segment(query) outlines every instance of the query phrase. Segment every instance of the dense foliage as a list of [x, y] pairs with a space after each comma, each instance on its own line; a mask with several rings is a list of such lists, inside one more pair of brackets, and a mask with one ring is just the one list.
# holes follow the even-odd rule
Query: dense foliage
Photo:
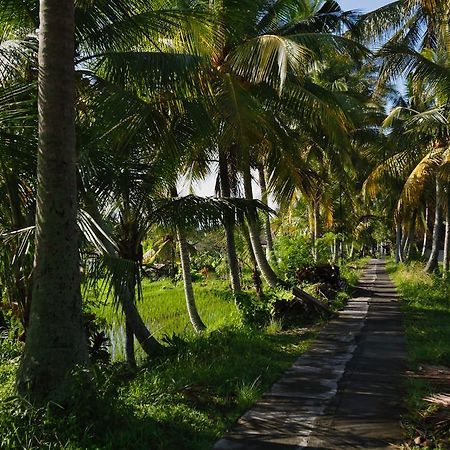
[[[450, 1], [399, 0], [366, 14], [343, 10], [336, 1], [246, 0], [91, 0], [2, 0], [0, 16], [0, 399], [19, 394], [1, 405], [0, 430], [3, 448], [112, 447], [122, 439], [157, 448], [171, 448], [176, 435], [185, 448], [205, 448], [305, 346], [305, 334], [285, 330], [323, 321], [344, 304], [357, 277], [360, 257], [392, 254], [397, 263], [425, 262], [425, 272], [433, 273], [431, 307], [447, 292], [450, 257], [449, 34]], [[400, 285], [412, 311], [420, 285]], [[215, 188], [211, 197], [193, 194], [198, 183]], [[416, 350], [423, 344], [414, 340], [422, 331], [410, 328], [408, 338]], [[90, 417], [82, 402], [96, 405]], [[440, 318], [431, 314], [430, 333]], [[115, 436], [127, 416], [123, 437]], [[248, 368], [236, 360], [248, 354]], [[450, 364], [443, 349], [438, 361]], [[76, 398], [82, 384], [87, 398]], [[229, 355], [229, 360], [218, 362], [218, 355]]]

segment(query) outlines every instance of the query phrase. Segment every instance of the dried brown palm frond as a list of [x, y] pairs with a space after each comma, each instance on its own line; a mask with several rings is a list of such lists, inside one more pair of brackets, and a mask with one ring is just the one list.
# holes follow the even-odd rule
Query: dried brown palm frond
[[424, 400], [430, 403], [445, 407], [450, 407], [450, 393], [442, 393], [438, 394], [435, 394], [424, 398]]

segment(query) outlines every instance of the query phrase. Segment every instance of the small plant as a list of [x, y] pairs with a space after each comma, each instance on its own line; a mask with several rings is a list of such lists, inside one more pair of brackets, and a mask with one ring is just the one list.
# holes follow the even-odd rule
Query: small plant
[[243, 409], [247, 409], [251, 406], [258, 400], [261, 395], [260, 386], [260, 376], [258, 376], [252, 383], [248, 383], [244, 382], [238, 385], [237, 392], [237, 397], [236, 397], [239, 407]]

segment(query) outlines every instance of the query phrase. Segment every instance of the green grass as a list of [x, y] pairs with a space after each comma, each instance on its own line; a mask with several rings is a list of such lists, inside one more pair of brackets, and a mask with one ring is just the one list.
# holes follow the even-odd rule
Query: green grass
[[[161, 339], [164, 335], [172, 336], [174, 334], [181, 336], [189, 335], [193, 333], [186, 308], [183, 286], [182, 282], [175, 284], [170, 279], [165, 279], [153, 282], [145, 279], [142, 284], [143, 298], [138, 305], [141, 316], [151, 332], [157, 339]], [[194, 290], [196, 302], [200, 315], [210, 331], [219, 329], [224, 326], [241, 325], [241, 316], [236, 308], [232, 294], [226, 282], [221, 280], [208, 280], [194, 283]], [[92, 309], [99, 317], [105, 319], [109, 326], [108, 335], [111, 342], [113, 359], [118, 360], [123, 359], [125, 334], [124, 327], [124, 316], [112, 306], [111, 301], [101, 303]], [[136, 344], [136, 352], [139, 357], [144, 357], [140, 349]]]
[[[245, 326], [225, 283], [219, 280], [195, 283], [196, 299], [200, 313], [208, 326], [208, 332], [196, 336], [191, 330], [186, 310], [182, 283], [174, 285], [169, 281], [144, 282], [143, 289], [144, 299], [139, 305], [142, 316], [158, 338], [168, 334], [166, 353], [159, 359], [148, 362], [141, 358], [141, 367], [137, 373], [130, 372], [122, 361], [95, 369], [96, 400], [83, 386], [77, 390], [77, 405], [64, 418], [52, 408], [35, 409], [19, 399], [5, 400], [13, 394], [14, 378], [21, 347], [6, 340], [0, 341], [3, 353], [0, 368], [0, 442], [0, 448], [55, 449], [178, 449], [195, 450], [210, 449], [214, 443], [234, 421], [260, 397], [309, 345], [315, 333], [314, 328], [309, 331], [295, 329], [283, 332], [279, 323], [272, 321], [266, 328]], [[109, 304], [93, 307], [97, 314], [112, 323], [118, 340], [117, 328], [123, 324], [123, 317]]]
[[[405, 327], [409, 364], [411, 370], [416, 371], [423, 365], [441, 365], [450, 366], [450, 281], [434, 275], [429, 275], [424, 272], [422, 263], [413, 263], [409, 265], [397, 264], [389, 262], [387, 268], [401, 295], [405, 317]], [[408, 396], [407, 400], [408, 414], [406, 419], [412, 439], [417, 436], [417, 430], [426, 429], [430, 439], [434, 439], [436, 449], [449, 448], [438, 443], [446, 437], [436, 434], [429, 422], [434, 423], [429, 418], [437, 408], [423, 401], [423, 398], [435, 392], [436, 388], [424, 380], [410, 377], [407, 381]]]
[[[83, 399], [84, 390], [80, 387], [77, 407], [66, 417], [62, 418], [47, 409], [37, 410], [17, 400], [0, 404], [0, 448], [13, 449], [17, 448], [124, 449], [210, 449], [215, 441], [292, 363], [309, 345], [315, 332], [294, 330], [272, 334], [266, 330], [240, 327], [228, 327], [198, 336], [189, 335], [184, 339], [173, 340], [175, 348], [169, 349], [166, 356], [144, 367], [134, 376], [121, 363], [97, 371], [97, 386], [99, 400]], [[10, 388], [0, 390], [3, 400], [11, 394], [14, 371], [8, 369], [3, 379]]]
[[[0, 366], [0, 448], [53, 449], [104, 449], [163, 450], [170, 449], [203, 450], [210, 449], [214, 443], [311, 344], [317, 328], [282, 330], [281, 323], [273, 320], [265, 327], [251, 327], [244, 324], [225, 282], [216, 279], [195, 283], [196, 300], [201, 316], [208, 326], [208, 332], [196, 336], [192, 331], [186, 311], [182, 282], [175, 286], [168, 280], [155, 282], [145, 281], [143, 285], [143, 301], [138, 305], [144, 320], [158, 339], [167, 334], [165, 356], [149, 362], [141, 358], [139, 372], [131, 373], [123, 362], [97, 367], [94, 372], [96, 395], [80, 386], [76, 393], [76, 406], [65, 416], [53, 408], [36, 409], [19, 399], [5, 400], [13, 394], [14, 377], [21, 346], [5, 340], [1, 341], [2, 359]], [[111, 323], [116, 347], [123, 345], [120, 329], [124, 318], [108, 303], [98, 307], [91, 299], [91, 306], [99, 316]], [[123, 355], [122, 350], [116, 350], [116, 360], [120, 361]]]

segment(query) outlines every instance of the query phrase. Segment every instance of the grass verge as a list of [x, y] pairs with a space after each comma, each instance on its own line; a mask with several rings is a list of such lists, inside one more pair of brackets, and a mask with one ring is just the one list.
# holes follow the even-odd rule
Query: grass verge
[[397, 265], [389, 262], [387, 269], [398, 289], [403, 302], [409, 364], [412, 373], [420, 375], [408, 378], [407, 382], [408, 396], [407, 400], [408, 414], [406, 420], [410, 438], [420, 438], [422, 443], [420, 448], [450, 449], [450, 414], [447, 418], [448, 428], [443, 430], [438, 426], [437, 421], [446, 420], [435, 405], [425, 402], [423, 398], [440, 391], [441, 387], [422, 378], [420, 374], [426, 374], [427, 366], [450, 366], [450, 281], [434, 275], [428, 275], [423, 270], [423, 263], [412, 263], [408, 265]]

